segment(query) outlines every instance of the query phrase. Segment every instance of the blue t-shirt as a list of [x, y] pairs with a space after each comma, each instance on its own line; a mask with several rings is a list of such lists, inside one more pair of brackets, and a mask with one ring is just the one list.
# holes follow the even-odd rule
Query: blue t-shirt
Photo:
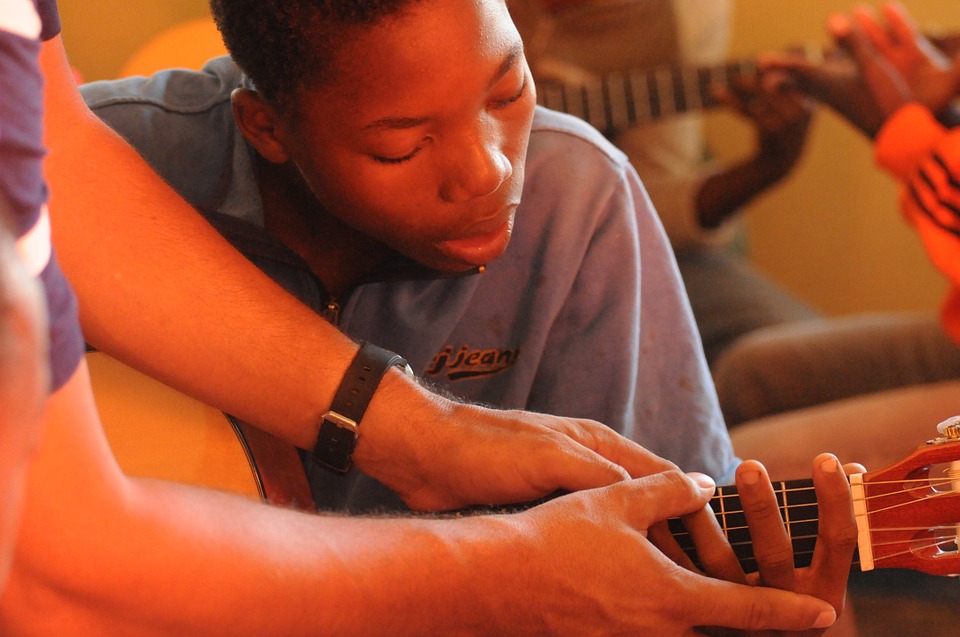
[[39, 277], [44, 286], [49, 315], [52, 389], [56, 390], [66, 382], [78, 365], [83, 352], [83, 343], [78, 320], [76, 299], [60, 269], [51, 248], [49, 220], [46, 209], [47, 191], [43, 176], [42, 164], [45, 152], [42, 140], [43, 78], [39, 67], [38, 56], [41, 38], [49, 39], [59, 34], [60, 24], [55, 0], [0, 0], [0, 191], [12, 210], [19, 254], [32, 274]]

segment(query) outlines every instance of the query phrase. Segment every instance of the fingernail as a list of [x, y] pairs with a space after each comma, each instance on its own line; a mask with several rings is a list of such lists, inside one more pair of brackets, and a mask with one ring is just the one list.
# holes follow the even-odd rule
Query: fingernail
[[826, 628], [834, 624], [837, 618], [836, 612], [833, 608], [823, 611], [817, 618], [812, 628]]
[[749, 469], [747, 470], [742, 470], [740, 473], [740, 478], [742, 482], [748, 485], [753, 485], [757, 483], [760, 478], [760, 471], [753, 469]]
[[827, 27], [829, 31], [835, 35], [845, 35], [849, 30], [849, 23], [846, 17], [842, 15], [832, 15], [827, 20]]
[[838, 472], [840, 470], [840, 466], [839, 461], [835, 458], [830, 458], [823, 460], [820, 464], [820, 469], [825, 472], [832, 473]]
[[716, 484], [714, 480], [705, 474], [693, 472], [687, 475], [703, 490], [711, 493], [716, 490]]

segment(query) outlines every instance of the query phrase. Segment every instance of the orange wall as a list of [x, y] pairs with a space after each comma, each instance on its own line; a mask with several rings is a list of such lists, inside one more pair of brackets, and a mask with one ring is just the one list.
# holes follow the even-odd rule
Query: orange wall
[[[895, 186], [874, 168], [868, 143], [825, 109], [817, 117], [806, 154], [797, 170], [781, 187], [756, 201], [748, 210], [750, 252], [758, 266], [821, 309], [836, 314], [878, 309], [935, 309], [945, 286], [940, 276], [929, 264], [914, 235], [898, 219]], [[207, 15], [207, 0], [165, 0], [158, 2], [130, 2], [126, 0], [60, 0], [65, 40], [73, 62], [87, 80], [113, 77], [137, 46], [156, 32], [184, 20]], [[846, 11], [857, 3], [834, 0], [737, 0], [732, 54], [741, 56], [803, 43], [827, 43], [822, 22], [831, 11]], [[733, 157], [749, 149], [750, 133], [733, 115], [713, 115], [710, 119], [710, 135], [721, 155]], [[940, 0], [903, 0], [924, 27], [960, 28], [960, 6]]]

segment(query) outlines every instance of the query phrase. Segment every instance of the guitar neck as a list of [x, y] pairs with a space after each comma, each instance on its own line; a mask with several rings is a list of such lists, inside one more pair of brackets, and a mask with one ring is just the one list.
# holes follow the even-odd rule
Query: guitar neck
[[[810, 565], [817, 538], [819, 513], [812, 479], [773, 483], [782, 518], [792, 544], [797, 568]], [[745, 572], [757, 571], [757, 565], [746, 520], [736, 486], [718, 487], [717, 492], [710, 504], [722, 529], [726, 535]], [[698, 564], [693, 542], [680, 519], [670, 519], [669, 527], [681, 547], [694, 563]], [[859, 556], [855, 554], [853, 567], [859, 569]]]
[[710, 67], [663, 66], [652, 69], [609, 74], [577, 84], [543, 81], [538, 82], [538, 103], [548, 108], [580, 117], [601, 131], [617, 130], [688, 112], [711, 108], [720, 104], [713, 96], [715, 87], [728, 85], [737, 79], [755, 76], [758, 71], [754, 60], [741, 60]]

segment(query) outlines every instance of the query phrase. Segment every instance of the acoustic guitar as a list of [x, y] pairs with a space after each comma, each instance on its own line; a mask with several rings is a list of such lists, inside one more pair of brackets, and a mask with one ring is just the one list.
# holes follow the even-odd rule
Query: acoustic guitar
[[94, 395], [108, 441], [122, 469], [129, 475], [167, 480], [230, 492], [273, 504], [309, 511], [314, 511], [313, 501], [302, 465], [294, 447], [232, 416], [193, 399], [135, 370], [100, 352], [87, 352], [86, 359], [90, 372]]
[[[87, 353], [95, 396], [108, 439], [124, 471], [131, 475], [165, 479], [238, 493], [271, 503], [308, 510], [313, 508], [302, 464], [294, 448], [230, 416], [187, 397], [101, 353]], [[864, 572], [876, 568], [906, 568], [939, 575], [960, 574], [958, 538], [960, 531], [960, 417], [941, 427], [941, 435], [884, 469], [850, 477], [860, 535], [855, 566]], [[808, 565], [816, 542], [818, 513], [812, 479], [775, 483], [780, 511], [792, 540], [798, 566]], [[735, 487], [719, 487], [711, 505], [746, 571], [756, 570], [749, 534]], [[679, 543], [696, 563], [694, 547], [680, 520], [674, 519], [669, 524]]]

